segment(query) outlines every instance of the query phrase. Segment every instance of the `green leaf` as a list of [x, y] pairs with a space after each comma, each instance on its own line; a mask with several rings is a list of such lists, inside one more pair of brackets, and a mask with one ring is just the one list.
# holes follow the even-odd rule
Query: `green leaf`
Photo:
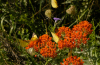
[[70, 0], [69, 2], [68, 0], [62, 3], [63, 4], [67, 4], [73, 2]]
[[100, 60], [98, 60], [97, 62], [96, 60], [96, 65], [100, 65]]
[[59, 40], [59, 38], [55, 33], [51, 32], [52, 36], [53, 36], [53, 40], [57, 43]]
[[2, 17], [1, 20], [1, 27], [4, 32], [5, 30], [3, 24], [3, 22], [5, 18], [6, 17]]
[[100, 36], [98, 35], [96, 35], [96, 38], [100, 38]]

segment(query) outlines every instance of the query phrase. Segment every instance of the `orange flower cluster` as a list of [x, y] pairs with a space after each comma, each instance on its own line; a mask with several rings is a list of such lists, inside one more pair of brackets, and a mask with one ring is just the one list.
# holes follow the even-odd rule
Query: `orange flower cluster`
[[68, 27], [62, 26], [64, 27], [59, 27], [58, 32], [56, 34], [58, 37], [62, 39], [66, 37], [70, 37], [71, 33], [71, 29]]
[[[85, 44], [88, 42], [86, 41], [90, 39], [86, 37], [88, 36], [87, 35], [91, 33], [92, 32], [91, 27], [92, 29], [92, 24], [91, 24], [87, 21], [82, 21], [78, 24], [73, 26], [73, 28], [71, 29], [68, 27], [62, 26], [64, 27], [59, 27], [58, 32], [56, 34], [60, 39], [58, 42], [58, 47], [59, 49], [68, 48], [72, 49], [73, 48], [78, 47], [79, 48], [81, 44]], [[28, 49], [32, 47], [34, 48], [36, 52], [39, 52], [42, 56], [47, 57], [52, 57], [52, 58], [56, 57], [57, 53], [56, 48], [57, 46], [55, 42], [52, 42], [52, 37], [49, 37], [49, 35], [45, 34], [41, 36], [40, 36], [38, 40], [32, 41], [30, 41], [29, 45], [25, 48]]]
[[52, 57], [52, 58], [56, 57], [57, 53], [56, 52], [56, 44], [54, 42], [50, 41], [46, 43], [47, 45], [43, 48], [40, 49], [40, 54], [42, 54], [42, 56], [47, 57]]
[[84, 61], [83, 63], [82, 58], [81, 60], [79, 56], [77, 59], [77, 56], [71, 56], [65, 59], [63, 59], [63, 63], [59, 63], [62, 65], [71, 65], [69, 64], [74, 65], [83, 65]]
[[36, 41], [30, 41], [29, 45], [27, 45], [29, 46], [25, 48], [28, 49], [32, 47], [34, 48], [36, 52], [38, 52], [40, 47], [40, 43], [39, 40], [34, 40]]
[[59, 27], [58, 32], [56, 34], [60, 39], [58, 43], [58, 45], [59, 49], [68, 48], [80, 47], [81, 43], [85, 44], [88, 42], [86, 41], [90, 39], [86, 37], [88, 36], [87, 35], [91, 33], [92, 32], [91, 27], [92, 29], [92, 24], [91, 24], [87, 21], [82, 21], [78, 24], [73, 26], [72, 31], [70, 28], [63, 26], [64, 27]]
[[28, 49], [32, 47], [34, 48], [36, 52], [40, 52], [41, 55], [45, 57], [55, 57], [57, 55], [56, 52], [56, 46], [55, 42], [50, 41], [52, 40], [52, 37], [49, 37], [49, 35], [45, 34], [41, 36], [40, 36], [38, 40], [34, 41], [31, 41], [28, 46], [28, 47], [25, 48]]
[[79, 22], [79, 24], [75, 25], [74, 25], [72, 30], [75, 31], [83, 31], [83, 33], [90, 34], [92, 34], [90, 33], [94, 30], [91, 30], [92, 26], [92, 24], [91, 24], [87, 21], [83, 21]]

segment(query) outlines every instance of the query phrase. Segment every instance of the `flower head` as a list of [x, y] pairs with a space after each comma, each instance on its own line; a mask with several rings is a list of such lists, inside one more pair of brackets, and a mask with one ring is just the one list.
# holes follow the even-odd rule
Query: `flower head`
[[51, 41], [50, 41], [46, 43], [46, 46], [40, 49], [40, 54], [45, 57], [52, 57], [52, 58], [56, 57], [57, 54], [56, 49], [56, 43], [55, 43]]
[[[56, 45], [57, 47], [56, 43], [51, 41], [52, 39], [53, 38], [48, 36], [50, 35], [44, 34], [41, 36], [40, 36], [38, 40], [33, 41], [32, 40], [26, 48], [26, 50], [30, 50], [28, 51], [32, 53], [34, 47], [34, 51], [36, 52], [40, 52], [40, 54], [44, 57], [52, 57], [52, 58], [56, 57], [57, 54], [56, 49]], [[32, 48], [32, 49], [31, 50], [31, 48]]]
[[58, 42], [58, 48], [60, 49], [67, 48], [71, 48], [71, 49], [76, 47], [79, 48], [82, 44], [86, 44], [89, 39], [88, 37], [87, 39], [88, 34], [92, 33], [92, 29], [90, 28], [92, 28], [92, 24], [91, 24], [87, 21], [81, 21], [79, 24], [75, 25], [74, 26], [71, 30], [70, 28], [63, 26], [64, 27], [60, 27], [59, 26], [58, 31], [56, 34], [60, 39]]
[[76, 65], [83, 65], [84, 61], [83, 63], [82, 58], [81, 60], [79, 56], [77, 59], [77, 56], [71, 56], [65, 59], [63, 59], [63, 63], [59, 63], [62, 65], [71, 65], [69, 64]]
[[58, 20], [62, 20], [59, 18], [54, 17], [53, 19], [55, 20], [55, 24]]

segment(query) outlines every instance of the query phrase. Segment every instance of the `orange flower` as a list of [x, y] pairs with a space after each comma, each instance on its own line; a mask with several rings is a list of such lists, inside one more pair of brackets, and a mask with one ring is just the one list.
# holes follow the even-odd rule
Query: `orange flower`
[[79, 24], [73, 26], [72, 30], [68, 27], [62, 26], [64, 27], [59, 27], [58, 32], [56, 34], [60, 39], [58, 43], [58, 48], [60, 49], [67, 48], [71, 48], [78, 47], [79, 48], [81, 44], [81, 43], [86, 44], [89, 39], [88, 40], [87, 35], [91, 33], [92, 31], [91, 27], [92, 29], [92, 24], [91, 24], [87, 21], [82, 21], [80, 22], [79, 23]]
[[33, 41], [30, 41], [28, 47], [25, 48], [28, 49], [32, 47], [33, 47]]
[[52, 57], [52, 58], [56, 57], [57, 53], [56, 52], [56, 43], [51, 41], [52, 39], [53, 38], [48, 36], [50, 35], [45, 34], [41, 36], [40, 36], [38, 40], [34, 41], [31, 41], [28, 46], [28, 47], [25, 48], [28, 49], [32, 47], [34, 48], [36, 52], [40, 52], [41, 55], [45, 57]]
[[83, 63], [82, 58], [81, 60], [79, 56], [77, 59], [77, 56], [71, 56], [65, 59], [63, 59], [63, 63], [59, 63], [62, 65], [71, 65], [69, 64], [76, 65], [83, 65], [84, 61]]
[[33, 48], [37, 51], [40, 50], [38, 49], [43, 47], [47, 44], [45, 43], [52, 40], [51, 39], [53, 38], [49, 37], [49, 35], [45, 34], [41, 36], [40, 35], [39, 39], [34, 41], [30, 41], [30, 42], [27, 48], [26, 46], [26, 49], [28, 49], [32, 47], [35, 47]]
[[40, 42], [46, 42], [52, 40], [52, 37], [48, 37], [50, 36], [46, 34], [43, 35], [38, 38], [42, 41]]
[[26, 49], [29, 49], [29, 47], [26, 47]]
[[72, 31], [74, 32], [70, 35], [75, 38], [74, 39], [74, 41], [75, 39], [79, 46], [81, 43], [86, 44], [88, 39], [87, 37], [88, 33], [89, 35], [92, 31], [91, 27], [92, 29], [92, 23], [91, 25], [88, 21], [82, 21], [78, 24], [73, 26]]
[[[62, 26], [64, 27], [59, 27], [59, 28], [56, 34], [60, 39], [58, 42], [58, 47], [59, 49], [70, 48], [71, 49], [76, 47], [79, 48], [81, 44], [86, 44], [89, 39], [88, 37], [87, 39], [87, 35], [91, 33], [92, 31], [91, 27], [92, 29], [92, 24], [91, 24], [87, 21], [82, 21], [78, 24], [73, 26], [72, 30], [68, 27]], [[56, 57], [57, 53], [56, 50], [57, 44], [54, 42], [52, 42], [52, 37], [49, 37], [49, 35], [45, 34], [41, 36], [40, 36], [38, 40], [34, 41], [30, 41], [29, 45], [25, 48], [28, 49], [32, 47], [34, 48], [36, 52], [39, 52], [42, 56], [47, 57], [52, 57], [52, 58]], [[68, 61], [64, 60], [64, 63], [61, 64], [63, 65], [63, 64], [69, 65], [67, 64], [71, 63], [75, 65], [78, 65], [76, 64], [80, 65], [80, 61], [81, 62], [80, 60], [79, 62], [80, 58], [77, 59], [76, 57], [69, 57], [71, 58], [67, 58]], [[74, 60], [73, 58], [74, 58], [76, 59]]]
[[64, 46], [64, 41], [63, 40], [59, 40], [58, 44], [58, 48], [61, 49], [62, 49], [66, 46]]
[[65, 37], [70, 37], [71, 33], [71, 29], [68, 27], [62, 26], [64, 27], [59, 27], [58, 32], [56, 34], [60, 39], [67, 38]]
[[92, 24], [91, 24], [87, 21], [83, 21], [79, 22], [79, 24], [75, 25], [74, 25], [72, 30], [75, 31], [82, 31], [84, 33], [92, 34], [90, 33], [94, 30], [90, 29], [92, 28]]
[[45, 46], [45, 47], [40, 49], [40, 54], [45, 57], [52, 57], [52, 58], [56, 57], [57, 53], [56, 52], [56, 48], [51, 48], [47, 46]]
[[39, 47], [41, 47], [37, 44], [39, 44], [39, 40], [34, 40], [36, 41], [30, 41], [30, 42], [27, 48], [26, 46], [26, 49], [28, 49], [32, 47], [34, 47], [35, 51], [38, 52], [39, 51]]
[[40, 54], [42, 54], [42, 56], [47, 57], [52, 57], [52, 58], [56, 57], [57, 53], [56, 52], [56, 43], [51, 41], [49, 41], [47, 42], [45, 47], [40, 49]]
[[58, 46], [59, 49], [67, 48], [71, 48], [71, 49], [75, 47], [76, 47], [75, 41], [74, 43], [71, 38], [66, 38], [68, 39], [60, 40], [59, 39]]
[[37, 55], [34, 56], [37, 57]]
[[61, 27], [60, 26], [57, 33], [56, 33], [59, 38], [62, 38], [62, 35], [66, 34], [64, 33], [65, 29], [65, 26]]
[[65, 34], [64, 38], [69, 37], [70, 38], [72, 31], [69, 27], [66, 27], [65, 30]]

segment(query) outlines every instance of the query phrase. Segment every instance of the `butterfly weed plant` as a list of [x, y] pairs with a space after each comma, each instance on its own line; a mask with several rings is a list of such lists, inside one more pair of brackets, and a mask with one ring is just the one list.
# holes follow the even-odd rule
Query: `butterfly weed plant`
[[[20, 65], [100, 65], [100, 58], [99, 60], [100, 54], [100, 50], [99, 52], [100, 46], [100, 40], [99, 42], [100, 36], [99, 30], [100, 26], [100, 21], [98, 17], [97, 16], [97, 12], [99, 15], [99, 0], [84, 0], [80, 1], [76, 0], [59, 0], [61, 1], [55, 0], [39, 0], [41, 1], [35, 0], [14, 0], [16, 1], [8, 0], [4, 0], [6, 1], [0, 0], [0, 18], [1, 16], [0, 23], [0, 64], [3, 65], [15, 65], [13, 64]], [[95, 12], [96, 10], [96, 14]]]

